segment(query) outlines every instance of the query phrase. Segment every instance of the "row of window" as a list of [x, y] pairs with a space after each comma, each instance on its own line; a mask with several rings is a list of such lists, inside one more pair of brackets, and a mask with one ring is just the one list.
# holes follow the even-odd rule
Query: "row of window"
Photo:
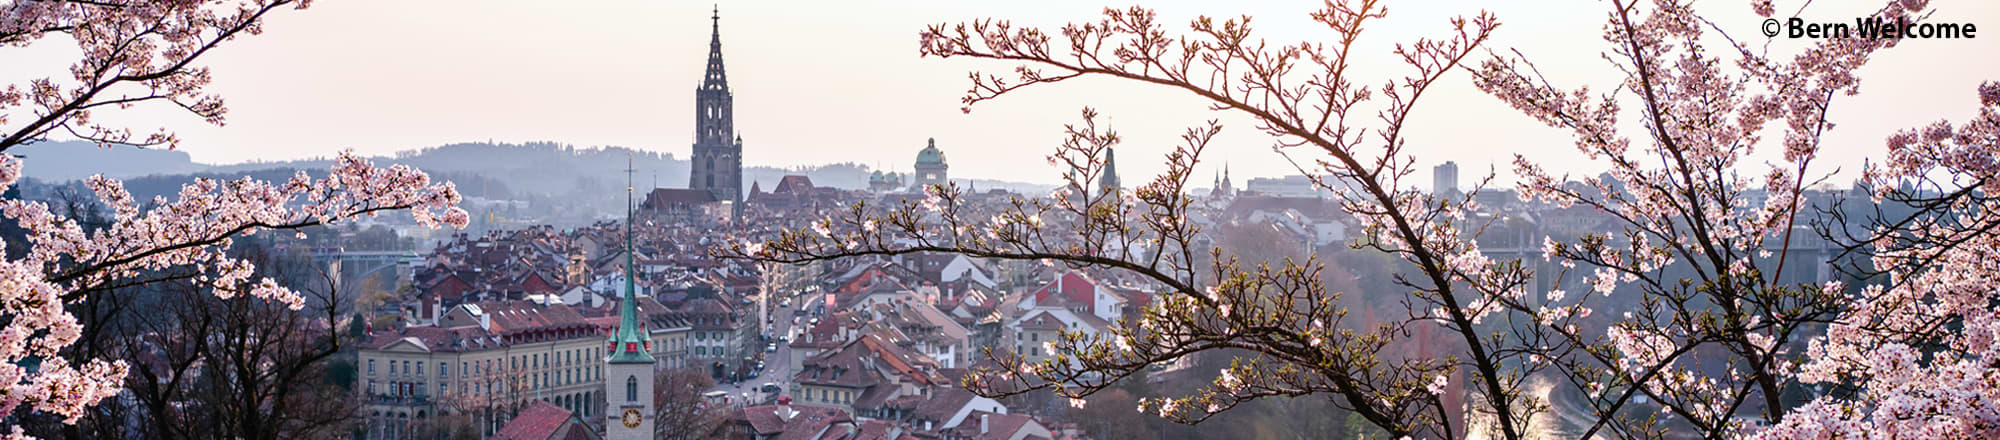
[[[507, 364], [510, 369], [521, 369], [525, 363], [528, 368], [538, 369], [546, 367], [569, 366], [585, 362], [586, 359], [601, 358], [603, 348], [599, 347], [568, 350], [552, 353], [540, 353], [519, 355], [509, 358]], [[387, 365], [388, 375], [407, 375], [424, 378], [424, 361], [402, 361], [388, 360]], [[476, 375], [493, 372], [495, 360], [489, 359], [478, 363], [462, 362], [460, 371]], [[666, 340], [669, 346], [661, 347], [671, 351], [683, 350], [682, 340], [671, 338]], [[367, 374], [371, 376], [377, 375], [377, 359], [368, 359], [367, 364]], [[436, 369], [440, 377], [449, 377], [448, 364], [444, 362], [438, 362]]]
[[[816, 401], [826, 403], [847, 404], [851, 404], [852, 400], [855, 395], [853, 391], [839, 390], [831, 390], [824, 388], [819, 388], [815, 390], [806, 390], [801, 399], [808, 402]], [[815, 399], [814, 391], [817, 391], [817, 399]]]
[[[544, 372], [538, 375], [527, 375], [529, 390], [538, 390], [545, 387], [566, 386], [601, 379], [603, 365], [599, 365], [592, 368], [572, 368], [556, 372]], [[420, 391], [425, 384], [418, 382], [390, 381], [386, 393], [377, 388], [377, 381], [371, 378], [368, 382], [368, 390], [369, 394], [402, 397], [421, 396]], [[501, 389], [500, 380], [493, 379], [483, 383], [476, 381], [460, 382], [460, 393], [489, 393]], [[441, 380], [437, 384], [439, 396], [448, 391], [448, 383]]]
[[[603, 349], [599, 347], [567, 350], [551, 353], [538, 353], [518, 355], [507, 359], [507, 368], [519, 370], [525, 366], [535, 369], [577, 365], [592, 357], [600, 357]], [[424, 377], [424, 361], [402, 361], [388, 360], [388, 375], [412, 375], [418, 377]], [[478, 363], [461, 362], [461, 370], [475, 375], [493, 372], [496, 360], [488, 359]], [[449, 377], [448, 362], [438, 362], [436, 371], [440, 377]], [[377, 374], [377, 359], [368, 359], [367, 364], [367, 374], [372, 376]]]

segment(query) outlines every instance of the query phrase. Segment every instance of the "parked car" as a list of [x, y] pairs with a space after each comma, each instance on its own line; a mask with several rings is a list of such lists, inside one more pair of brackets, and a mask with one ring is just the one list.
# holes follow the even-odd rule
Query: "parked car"
[[777, 385], [770, 382], [766, 382], [760, 387], [760, 391], [768, 393], [777, 393], [781, 391], [781, 388]]
[[777, 343], [766, 344], [765, 353], [772, 353], [777, 351]]

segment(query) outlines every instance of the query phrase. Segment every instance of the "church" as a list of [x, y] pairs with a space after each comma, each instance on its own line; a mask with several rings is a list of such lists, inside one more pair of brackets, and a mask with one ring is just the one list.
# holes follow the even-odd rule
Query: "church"
[[712, 16], [713, 24], [709, 55], [703, 78], [696, 91], [695, 141], [692, 148], [688, 189], [705, 190], [712, 194], [714, 200], [727, 202], [738, 208], [743, 201], [742, 164], [743, 138], [733, 127], [733, 95], [727, 83], [719, 34], [719, 11]]
[[[605, 440], [633, 440], [654, 438], [655, 420], [653, 376], [657, 367], [646, 321], [639, 319], [638, 303], [635, 292], [631, 243], [632, 212], [628, 205], [626, 241], [625, 286], [620, 300], [618, 325], [607, 341], [603, 395], [605, 399]], [[727, 84], [720, 43], [719, 14], [719, 9], [712, 16], [710, 51], [702, 81], [696, 90], [696, 137], [690, 162], [689, 191], [706, 191], [712, 200], [725, 201], [740, 212], [742, 201], [742, 138], [733, 128], [733, 96]]]

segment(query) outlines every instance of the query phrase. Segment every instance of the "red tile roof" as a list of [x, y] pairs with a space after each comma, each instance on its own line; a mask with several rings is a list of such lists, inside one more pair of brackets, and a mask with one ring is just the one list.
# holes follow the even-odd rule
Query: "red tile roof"
[[596, 437], [586, 427], [582, 426], [581, 421], [573, 418], [573, 413], [546, 402], [537, 401], [506, 424], [491, 438], [501, 440], [538, 440], [592, 438]]
[[749, 425], [759, 438], [769, 437], [779, 439], [805, 439], [817, 434], [830, 425], [838, 423], [852, 424], [853, 420], [847, 411], [836, 408], [811, 405], [792, 404], [788, 405], [770, 405], [746, 407], [731, 416], [737, 423]]

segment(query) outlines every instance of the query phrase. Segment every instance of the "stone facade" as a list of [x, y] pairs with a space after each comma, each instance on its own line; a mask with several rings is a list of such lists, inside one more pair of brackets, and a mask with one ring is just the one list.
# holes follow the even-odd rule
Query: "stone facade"
[[709, 190], [719, 200], [734, 204], [742, 202], [742, 138], [733, 128], [733, 95], [727, 83], [720, 43], [718, 14], [715, 19], [706, 70], [701, 84], [696, 90], [696, 137], [690, 161], [691, 167], [689, 189]]

